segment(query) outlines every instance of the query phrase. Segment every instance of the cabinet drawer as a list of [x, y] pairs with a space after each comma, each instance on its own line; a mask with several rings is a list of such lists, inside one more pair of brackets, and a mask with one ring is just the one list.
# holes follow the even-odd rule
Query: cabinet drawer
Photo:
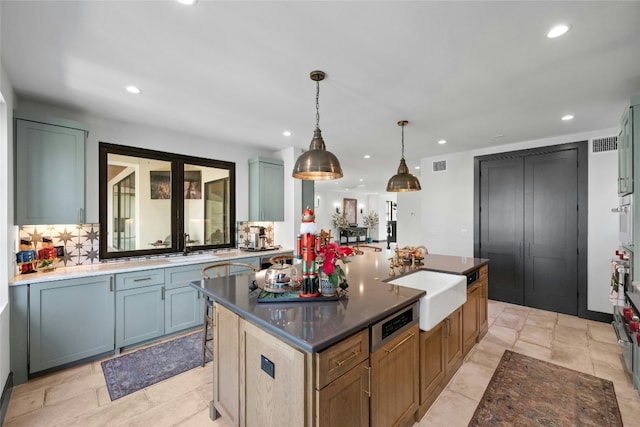
[[164, 269], [165, 273], [165, 284], [166, 290], [174, 289], [187, 286], [192, 282], [202, 279], [201, 269], [204, 267], [212, 263], [204, 263], [193, 265], [173, 267]]
[[159, 284], [164, 285], [165, 278], [164, 277], [164, 269], [156, 269], [154, 270], [149, 270], [118, 274], [116, 276], [116, 291], [119, 291], [128, 289], [132, 289]]
[[354, 367], [369, 357], [369, 336], [368, 329], [362, 331], [315, 355], [317, 378], [316, 384], [318, 390], [322, 388]]

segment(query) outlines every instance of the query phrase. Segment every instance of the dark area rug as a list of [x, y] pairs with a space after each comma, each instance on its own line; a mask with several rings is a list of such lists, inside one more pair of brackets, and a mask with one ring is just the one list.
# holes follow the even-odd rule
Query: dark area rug
[[470, 427], [503, 426], [590, 426], [599, 427], [623, 425], [612, 381], [607, 380], [556, 365], [517, 353], [506, 350], [469, 424]]
[[[111, 359], [101, 362], [102, 367], [110, 397], [112, 401], [171, 377], [201, 365], [201, 355], [202, 351], [201, 342], [202, 333], [198, 332]], [[207, 361], [212, 360], [207, 354]]]

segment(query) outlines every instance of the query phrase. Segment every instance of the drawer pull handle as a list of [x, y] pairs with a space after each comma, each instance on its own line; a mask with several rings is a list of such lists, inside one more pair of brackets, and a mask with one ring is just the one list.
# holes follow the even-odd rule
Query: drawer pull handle
[[409, 340], [414, 337], [414, 333], [412, 333], [404, 339], [393, 347], [394, 348], [384, 350], [388, 353], [390, 353], [394, 351], [402, 345]]
[[146, 278], [142, 278], [134, 279], [134, 282], [138, 282], [151, 280], [153, 278], [149, 277], [144, 277]]
[[337, 361], [335, 362], [338, 367], [340, 367], [345, 363], [351, 359], [352, 359], [360, 354], [360, 352], [358, 351], [352, 351], [352, 354], [346, 358], [340, 361]]
[[364, 369], [366, 369], [368, 373], [368, 390], [364, 390], [368, 397], [371, 397], [371, 367], [367, 366], [365, 366]]

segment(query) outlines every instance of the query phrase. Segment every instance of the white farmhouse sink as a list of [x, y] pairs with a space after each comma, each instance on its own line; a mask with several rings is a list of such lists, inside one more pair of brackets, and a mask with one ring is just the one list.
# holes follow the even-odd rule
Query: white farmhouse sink
[[419, 325], [420, 329], [426, 331], [430, 330], [459, 307], [466, 302], [467, 290], [466, 284], [467, 280], [466, 276], [429, 271], [419, 270], [405, 276], [400, 277], [388, 282], [392, 284], [426, 291], [426, 295], [421, 298], [419, 302]]
[[216, 255], [210, 254], [197, 254], [199, 255], [175, 256], [166, 258], [167, 261], [173, 263], [183, 263], [187, 264], [188, 263], [201, 262], [214, 261], [220, 258]]

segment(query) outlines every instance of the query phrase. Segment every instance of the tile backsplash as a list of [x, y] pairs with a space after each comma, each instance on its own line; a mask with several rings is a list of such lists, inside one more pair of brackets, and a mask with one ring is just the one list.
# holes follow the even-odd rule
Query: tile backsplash
[[266, 241], [266, 246], [275, 246], [274, 235], [274, 229], [273, 222], [252, 222], [248, 221], [244, 222], [241, 221], [237, 223], [237, 231], [238, 241], [237, 245], [240, 247], [249, 247], [250, 243], [250, 226], [260, 226], [265, 227]]
[[[64, 246], [64, 256], [58, 257], [56, 267], [96, 264], [100, 263], [99, 252], [99, 236], [100, 224], [57, 225], [25, 225], [18, 228], [18, 240], [26, 239], [31, 241], [36, 251], [42, 248], [42, 237], [51, 239], [54, 246]], [[249, 235], [251, 226], [261, 226], [265, 228], [267, 246], [275, 246], [273, 222], [237, 222], [237, 247], [248, 247], [250, 242]]]
[[96, 264], [100, 262], [99, 255], [99, 224], [78, 224], [76, 225], [26, 225], [19, 227], [18, 234], [19, 241], [25, 239], [31, 241], [35, 250], [41, 249], [43, 237], [51, 239], [54, 246], [64, 246], [64, 256], [58, 258], [56, 266], [67, 266]]

